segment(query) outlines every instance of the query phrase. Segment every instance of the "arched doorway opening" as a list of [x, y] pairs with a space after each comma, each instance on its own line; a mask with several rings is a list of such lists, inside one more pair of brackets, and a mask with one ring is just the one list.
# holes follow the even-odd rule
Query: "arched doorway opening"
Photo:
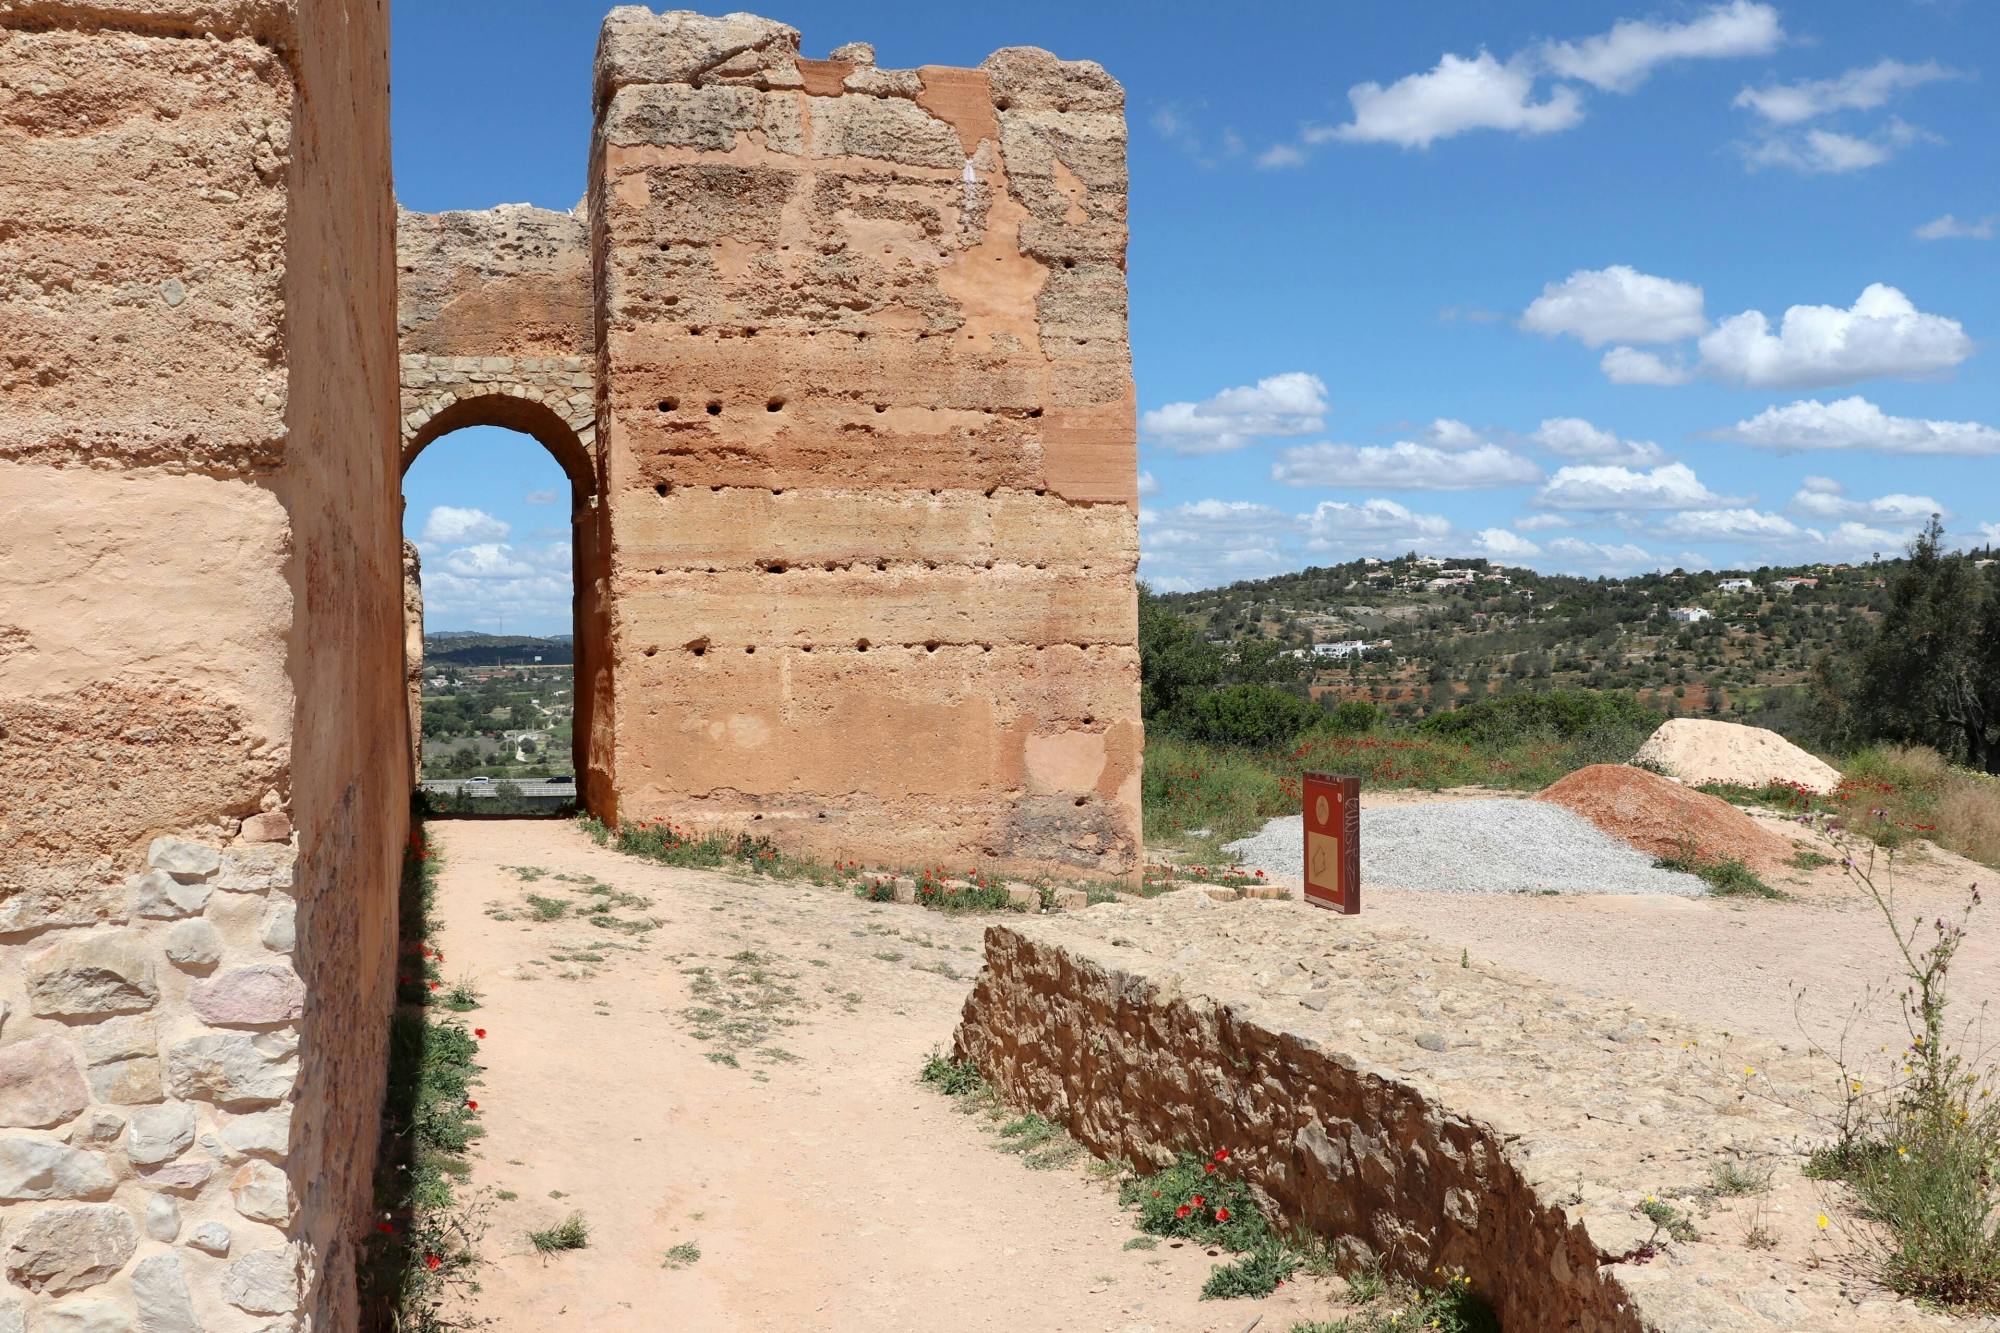
[[528, 814], [602, 807], [601, 759], [609, 740], [596, 734], [598, 720], [608, 718], [599, 479], [592, 452], [570, 423], [540, 401], [498, 393], [455, 400], [408, 428], [402, 448], [405, 543], [415, 548], [422, 620], [408, 637], [414, 765], [433, 808], [454, 813]]

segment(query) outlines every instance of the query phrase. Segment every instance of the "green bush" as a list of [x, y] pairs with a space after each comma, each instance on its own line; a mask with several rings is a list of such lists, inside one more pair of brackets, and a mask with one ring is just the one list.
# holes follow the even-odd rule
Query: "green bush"
[[1210, 744], [1268, 748], [1290, 743], [1326, 717], [1323, 711], [1309, 700], [1268, 685], [1242, 684], [1203, 693], [1181, 703], [1169, 718], [1169, 727], [1190, 738]]
[[1563, 742], [1631, 735], [1631, 747], [1618, 757], [1618, 762], [1630, 757], [1630, 753], [1665, 720], [1665, 715], [1640, 703], [1634, 695], [1621, 691], [1557, 690], [1481, 698], [1447, 712], [1433, 714], [1417, 724], [1417, 729], [1427, 735], [1470, 742], [1477, 745], [1503, 745], [1539, 734]]

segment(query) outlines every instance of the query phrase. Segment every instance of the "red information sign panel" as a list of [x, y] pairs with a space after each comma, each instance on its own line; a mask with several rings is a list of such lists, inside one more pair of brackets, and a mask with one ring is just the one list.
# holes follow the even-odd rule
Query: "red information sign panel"
[[1347, 914], [1360, 912], [1359, 835], [1360, 813], [1360, 778], [1308, 771], [1303, 782], [1304, 826], [1304, 894], [1307, 902]]

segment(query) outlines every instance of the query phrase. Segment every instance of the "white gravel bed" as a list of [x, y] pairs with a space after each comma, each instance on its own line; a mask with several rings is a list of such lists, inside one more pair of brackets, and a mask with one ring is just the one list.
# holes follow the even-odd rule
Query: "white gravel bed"
[[[1364, 893], [1370, 885], [1458, 893], [1519, 893], [1704, 895], [1707, 885], [1694, 875], [1655, 868], [1651, 858], [1602, 832], [1582, 816], [1550, 803], [1505, 799], [1475, 799], [1365, 809], [1361, 817], [1361, 874]], [[1302, 817], [1272, 819], [1262, 830], [1223, 849], [1241, 865], [1296, 882], [1302, 881]]]

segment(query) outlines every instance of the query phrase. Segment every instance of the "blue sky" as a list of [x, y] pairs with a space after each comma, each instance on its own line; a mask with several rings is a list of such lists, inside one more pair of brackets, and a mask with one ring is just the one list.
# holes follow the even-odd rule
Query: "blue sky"
[[[858, 2], [763, 7], [801, 30], [806, 55], [867, 39], [883, 65], [975, 64], [997, 46], [1028, 43], [1103, 63], [1126, 85], [1131, 136], [1131, 322], [1141, 422], [1143, 576], [1166, 589], [1203, 586], [1371, 553], [1416, 549], [1589, 573], [1852, 559], [1898, 548], [1933, 507], [1961, 543], [2000, 540], [2000, 97], [2000, 12], [1974, 0], [1633, 3], [1060, 4], [945, 5]], [[406, 206], [430, 210], [522, 201], [568, 209], [585, 189], [590, 61], [602, 5], [489, 2], [475, 26], [456, 7], [409, 0], [395, 9], [393, 88], [398, 191]], [[562, 481], [535, 446], [499, 451], [500, 432], [464, 432], [433, 445], [408, 478], [410, 535], [431, 529], [432, 627], [567, 628], [560, 508], [526, 501]], [[489, 517], [433, 523], [439, 505]]]

